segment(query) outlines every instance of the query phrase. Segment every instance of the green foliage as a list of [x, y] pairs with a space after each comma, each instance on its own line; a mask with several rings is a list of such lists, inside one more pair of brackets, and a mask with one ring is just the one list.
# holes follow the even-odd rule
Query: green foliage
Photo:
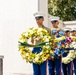
[[61, 20], [65, 21], [69, 21], [76, 20], [76, 0], [48, 0], [48, 10], [49, 14], [56, 16], [59, 16]]

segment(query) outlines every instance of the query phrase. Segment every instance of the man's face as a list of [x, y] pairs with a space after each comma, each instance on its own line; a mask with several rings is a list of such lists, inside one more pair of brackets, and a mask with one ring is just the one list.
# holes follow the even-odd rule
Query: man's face
[[38, 26], [40, 25], [43, 25], [44, 18], [38, 18], [37, 17], [36, 22]]
[[70, 31], [65, 32], [66, 35], [69, 36], [70, 36]]
[[58, 20], [57, 22], [53, 22], [52, 25], [54, 28], [57, 28], [59, 23]]
[[76, 37], [76, 31], [73, 31], [71, 32], [73, 36], [74, 34]]

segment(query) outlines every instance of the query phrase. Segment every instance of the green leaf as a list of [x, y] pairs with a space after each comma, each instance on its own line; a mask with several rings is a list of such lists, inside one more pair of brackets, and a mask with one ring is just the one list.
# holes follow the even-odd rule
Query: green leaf
[[48, 13], [51, 15], [55, 16], [59, 16], [61, 20], [65, 21], [69, 21], [76, 20], [76, 0], [48, 0]]

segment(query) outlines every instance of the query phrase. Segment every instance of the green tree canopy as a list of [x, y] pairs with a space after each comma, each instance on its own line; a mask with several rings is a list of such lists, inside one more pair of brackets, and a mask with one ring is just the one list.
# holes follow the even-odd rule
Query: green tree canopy
[[65, 21], [69, 21], [76, 20], [76, 0], [48, 0], [48, 13], [54, 16], [59, 16], [61, 20]]

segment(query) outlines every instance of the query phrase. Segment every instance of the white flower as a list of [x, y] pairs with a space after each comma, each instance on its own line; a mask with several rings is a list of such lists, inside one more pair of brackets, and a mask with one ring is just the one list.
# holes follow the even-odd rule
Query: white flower
[[42, 53], [44, 52], [40, 52], [40, 55], [44, 54]]
[[29, 56], [29, 53], [26, 53], [25, 56]]
[[35, 61], [38, 61], [39, 59], [39, 57], [37, 57], [36, 56]]
[[74, 47], [72, 48], [76, 49], [76, 42], [72, 42], [70, 46], [70, 47]]
[[26, 38], [28, 36], [28, 32], [26, 32], [25, 34]]
[[38, 28], [38, 32], [41, 32], [42, 30], [42, 28]]
[[41, 59], [44, 61], [47, 59], [45, 57]]

